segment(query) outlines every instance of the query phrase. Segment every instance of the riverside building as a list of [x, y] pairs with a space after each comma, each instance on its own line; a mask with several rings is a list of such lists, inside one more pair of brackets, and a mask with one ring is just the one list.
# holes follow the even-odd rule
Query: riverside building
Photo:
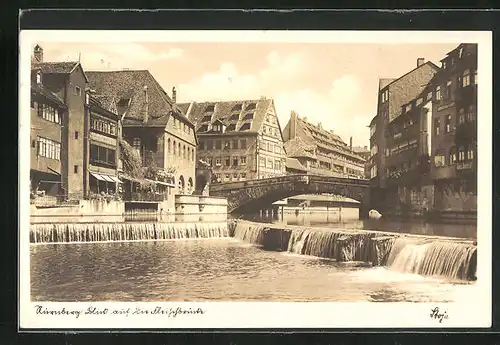
[[256, 100], [225, 101], [217, 102], [187, 103], [178, 105], [186, 112], [188, 119], [195, 124], [199, 144], [198, 149], [198, 159], [208, 163], [212, 168], [214, 176], [214, 182], [228, 182], [267, 178], [285, 175], [285, 158], [281, 130], [272, 99], [261, 98]]
[[[416, 164], [416, 162], [407, 161], [408, 157], [417, 158], [413, 155], [418, 147], [418, 140], [413, 137], [419, 125], [415, 124], [418, 111], [405, 114], [414, 106], [420, 109], [423, 103], [418, 105], [411, 102], [423, 96], [426, 87], [440, 68], [433, 63], [419, 57], [415, 68], [398, 78], [384, 78], [379, 80], [377, 113], [370, 123], [370, 182], [373, 198], [372, 202], [379, 210], [384, 211], [408, 197], [402, 195], [407, 193], [403, 187], [403, 191], [392, 185], [388, 187], [388, 179], [393, 179], [395, 167], [402, 164], [405, 170], [407, 165]], [[407, 158], [398, 158], [402, 155]], [[400, 129], [404, 131], [399, 134]]]
[[85, 92], [88, 80], [80, 62], [46, 62], [43, 58], [43, 49], [36, 44], [31, 63], [31, 127], [30, 131], [31, 147], [31, 187], [34, 192], [32, 196], [49, 196], [52, 202], [81, 199], [85, 197], [86, 160], [85, 141], [86, 96]]
[[432, 106], [432, 143], [431, 172], [435, 187], [434, 208], [440, 211], [476, 211], [477, 207], [477, 90], [478, 86], [477, 65], [477, 44], [460, 44], [446, 55], [441, 61], [442, 67], [431, 83], [435, 95]]
[[[337, 135], [330, 131], [323, 129], [321, 124], [315, 125], [307, 121], [307, 118], [301, 118], [294, 112], [292, 112], [289, 121], [284, 130], [283, 135], [287, 157], [296, 159], [306, 169], [308, 173], [315, 174], [337, 176], [349, 176], [359, 178], [364, 178], [365, 173], [365, 169], [364, 165], [366, 160], [360, 155], [356, 153], [352, 150], [352, 138], [349, 146]], [[298, 169], [290, 167], [293, 171]]]
[[139, 153], [142, 165], [155, 170], [155, 175], [149, 177], [156, 186], [157, 190], [155, 194], [140, 193], [134, 186], [140, 182], [132, 176], [123, 175], [123, 179], [128, 181], [125, 187], [124, 196], [131, 201], [144, 202], [149, 201], [166, 202], [166, 210], [173, 210], [175, 195], [193, 194], [195, 187], [196, 148], [197, 144], [194, 126], [182, 110], [176, 103], [176, 90], [172, 89], [172, 96], [168, 95], [151, 74], [146, 70], [123, 70], [107, 72], [99, 71], [88, 72], [91, 90], [97, 94], [112, 98], [116, 104], [117, 111], [122, 123], [122, 138]]

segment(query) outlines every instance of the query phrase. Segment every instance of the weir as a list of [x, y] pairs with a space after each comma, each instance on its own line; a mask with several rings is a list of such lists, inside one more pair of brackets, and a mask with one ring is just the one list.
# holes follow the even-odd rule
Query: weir
[[477, 257], [477, 247], [473, 241], [458, 238], [428, 237], [418, 235], [349, 229], [329, 229], [296, 227], [257, 223], [237, 220], [230, 224], [230, 234], [237, 238], [259, 246], [266, 250], [285, 251], [292, 253], [332, 259], [338, 262], [364, 262], [374, 266], [386, 266], [392, 270], [429, 276], [440, 276], [455, 280], [474, 280], [476, 275]]
[[61, 224], [30, 224], [30, 243], [57, 243], [92, 242], [117, 241], [135, 241], [158, 240], [229, 237], [229, 232], [226, 220], [221, 222], [197, 223], [192, 222], [158, 223], [85, 223]]

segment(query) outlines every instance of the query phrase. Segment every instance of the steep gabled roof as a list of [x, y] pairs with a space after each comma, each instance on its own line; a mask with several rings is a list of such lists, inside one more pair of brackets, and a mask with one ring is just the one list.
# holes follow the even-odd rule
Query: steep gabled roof
[[33, 82], [31, 84], [31, 90], [36, 93], [50, 100], [55, 103], [59, 106], [62, 107], [66, 107], [63, 100], [56, 94], [45, 88], [43, 86]]
[[[73, 62], [49, 62], [33, 63], [31, 69], [34, 70], [40, 70], [44, 74], [71, 74], [76, 68], [81, 67], [81, 63], [72, 61]], [[88, 78], [82, 67], [82, 71], [84, 75], [87, 82], [88, 82]]]
[[109, 112], [116, 115], [117, 116], [119, 116], [118, 113], [115, 100], [113, 96], [105, 95], [91, 95], [90, 100], [93, 103], [99, 106]]
[[123, 70], [121, 71], [92, 71], [87, 73], [90, 81], [90, 87], [97, 94], [113, 98], [117, 104], [121, 101], [125, 101], [125, 109], [118, 115], [124, 115], [124, 124], [136, 125], [142, 122], [147, 110], [148, 118], [147, 126], [165, 126], [170, 116], [174, 112], [180, 116], [184, 115], [181, 108], [174, 104], [171, 99], [148, 70]]
[[197, 132], [205, 125], [212, 124], [215, 120], [219, 120], [229, 127], [225, 131], [245, 131], [258, 132], [260, 128], [273, 101], [272, 99], [260, 99], [257, 100], [223, 101], [213, 102], [191, 103], [177, 104], [182, 109], [186, 109], [188, 118], [195, 124]]

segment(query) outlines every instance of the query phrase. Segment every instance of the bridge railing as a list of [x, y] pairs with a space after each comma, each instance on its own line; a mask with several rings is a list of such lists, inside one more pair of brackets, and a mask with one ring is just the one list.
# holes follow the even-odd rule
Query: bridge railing
[[285, 183], [296, 183], [319, 182], [331, 183], [334, 182], [365, 186], [369, 186], [369, 180], [364, 179], [340, 177], [336, 177], [320, 175], [300, 174], [289, 175], [267, 178], [233, 182], [227, 182], [209, 186], [212, 191], [218, 191], [230, 189], [236, 189], [246, 187], [251, 187], [274, 184]]

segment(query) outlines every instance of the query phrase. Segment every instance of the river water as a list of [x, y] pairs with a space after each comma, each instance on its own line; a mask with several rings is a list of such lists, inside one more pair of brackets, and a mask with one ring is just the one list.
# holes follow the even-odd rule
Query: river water
[[282, 214], [275, 215], [255, 214], [242, 216], [242, 218], [249, 220], [268, 223], [294, 225], [313, 227], [321, 227], [359, 229], [414, 234], [422, 235], [435, 236], [456, 237], [470, 239], [477, 239], [477, 226], [474, 222], [436, 223], [429, 223], [419, 219], [407, 220], [390, 220], [382, 218], [378, 220], [372, 219], [359, 220], [359, 213], [357, 208], [343, 208], [341, 212], [335, 209], [325, 212], [316, 212], [312, 210], [301, 210], [297, 213], [291, 210]]
[[474, 292], [475, 283], [456, 282], [393, 271], [386, 267], [363, 268], [312, 257], [281, 252], [266, 251], [234, 238], [213, 239], [183, 239], [159, 241], [47, 244], [31, 244], [31, 296], [34, 301], [216, 301], [224, 300], [241, 301], [361, 301], [384, 302], [446, 302], [457, 301]]

